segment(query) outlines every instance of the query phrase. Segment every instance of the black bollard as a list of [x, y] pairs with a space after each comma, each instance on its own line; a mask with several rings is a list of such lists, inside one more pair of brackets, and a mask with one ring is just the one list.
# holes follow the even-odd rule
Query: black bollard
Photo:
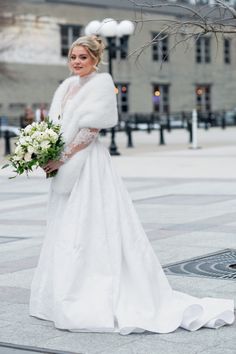
[[160, 140], [159, 145], [165, 145], [164, 136], [164, 128], [162, 123], [160, 123], [160, 129], [159, 127], [160, 136]]
[[205, 118], [205, 120], [204, 124], [205, 130], [208, 130], [209, 126], [208, 125], [208, 118]]
[[117, 146], [115, 142], [115, 128], [113, 128], [115, 127], [111, 128], [111, 143], [109, 148], [110, 154], [111, 155], [115, 156], [120, 155], [120, 154], [117, 149]]
[[10, 139], [10, 134], [9, 130], [6, 130], [4, 134], [5, 144], [5, 156], [11, 154]]
[[106, 136], [107, 132], [107, 130], [105, 129], [101, 129], [100, 132], [101, 137], [102, 136]]
[[192, 126], [192, 124], [190, 120], [188, 118], [187, 125], [187, 129], [189, 132], [189, 143], [192, 143], [193, 141]]
[[132, 135], [132, 128], [129, 123], [130, 122], [126, 122], [125, 129], [126, 129], [126, 133], [128, 138], [127, 143], [127, 147], [135, 147], [133, 146]]
[[168, 132], [171, 132], [171, 123], [169, 115], [167, 117], [167, 128]]
[[221, 128], [224, 129], [226, 128], [226, 122], [225, 115], [223, 114], [221, 122]]

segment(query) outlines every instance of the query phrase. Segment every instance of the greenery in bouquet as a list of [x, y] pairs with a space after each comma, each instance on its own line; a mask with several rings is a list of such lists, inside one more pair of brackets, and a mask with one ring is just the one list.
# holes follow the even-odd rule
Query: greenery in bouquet
[[[62, 138], [60, 131], [61, 126], [53, 123], [48, 118], [43, 121], [39, 123], [35, 122], [31, 124], [20, 130], [19, 138], [17, 138], [15, 151], [9, 158], [9, 163], [3, 166], [3, 168], [10, 166], [14, 167], [14, 172], [16, 172], [16, 176], [10, 178], [13, 178], [26, 172], [27, 174], [35, 168], [44, 166], [49, 160], [55, 160], [59, 159], [64, 146], [64, 142]], [[57, 171], [54, 171], [47, 175], [47, 177], [51, 177], [56, 175]]]

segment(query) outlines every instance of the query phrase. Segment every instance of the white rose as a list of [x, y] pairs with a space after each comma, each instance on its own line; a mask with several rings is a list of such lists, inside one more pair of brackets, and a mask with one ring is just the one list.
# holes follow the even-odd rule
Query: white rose
[[42, 121], [39, 125], [39, 130], [41, 131], [45, 131], [47, 128], [47, 123], [43, 122]]
[[37, 132], [39, 133], [37, 137], [37, 141], [40, 142], [42, 142], [44, 140], [48, 140], [48, 137], [46, 133], [46, 136], [44, 132]]
[[32, 145], [34, 148], [34, 149], [39, 147], [40, 145], [40, 143], [36, 140], [35, 139], [32, 143]]
[[31, 160], [31, 153], [29, 153], [27, 152], [24, 156], [24, 160], [27, 162]]
[[21, 146], [17, 146], [15, 150], [15, 154], [20, 157], [22, 157], [24, 155], [24, 151]]
[[26, 136], [25, 139], [25, 140], [27, 143], [31, 143], [32, 142], [32, 138], [30, 136]]
[[27, 151], [31, 154], [35, 152], [35, 150], [33, 146], [29, 145], [27, 148]]
[[42, 149], [48, 149], [50, 146], [50, 141], [49, 140], [46, 140], [42, 141], [40, 145]]
[[22, 157], [21, 156], [15, 155], [14, 157], [13, 155], [13, 160], [16, 161], [18, 161], [22, 159]]
[[40, 147], [40, 142], [36, 140], [33, 140], [31, 145], [32, 145], [35, 151], [39, 149]]
[[45, 132], [43, 132], [42, 135], [42, 140], [49, 140], [49, 135]]
[[51, 130], [48, 134], [49, 134], [50, 139], [54, 144], [58, 139], [58, 134]]
[[25, 137], [20, 137], [19, 142], [21, 145], [25, 145], [26, 144], [26, 140]]
[[27, 125], [24, 130], [25, 134], [29, 134], [30, 133], [32, 129], [32, 125]]
[[41, 135], [41, 133], [37, 131], [33, 133], [31, 137], [33, 138], [31, 139], [38, 139]]

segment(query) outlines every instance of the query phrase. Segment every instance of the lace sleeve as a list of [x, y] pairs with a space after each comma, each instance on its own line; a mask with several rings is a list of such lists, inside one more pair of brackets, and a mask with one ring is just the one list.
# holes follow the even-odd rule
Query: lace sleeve
[[60, 157], [60, 161], [64, 162], [64, 163], [77, 152], [85, 148], [94, 141], [97, 137], [99, 133], [99, 129], [91, 128], [81, 128], [72, 143], [70, 145], [66, 146]]

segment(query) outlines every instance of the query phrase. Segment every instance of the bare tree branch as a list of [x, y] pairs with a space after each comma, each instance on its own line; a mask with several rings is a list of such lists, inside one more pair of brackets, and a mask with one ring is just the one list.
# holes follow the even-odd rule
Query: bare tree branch
[[232, 7], [228, 5], [225, 1], [219, 0], [215, 0], [216, 4], [219, 4], [222, 8], [226, 9], [232, 14], [233, 18], [235, 18], [236, 20], [236, 10]]
[[[222, 0], [215, 0], [215, 4], [209, 5], [187, 5], [179, 3], [173, 3], [163, 2], [159, 3], [140, 2], [137, 0], [127, 0], [134, 5], [135, 9], [140, 9], [142, 13], [141, 18], [137, 18], [137, 13], [134, 22], [136, 24], [150, 22], [156, 22], [160, 24], [159, 32], [153, 39], [137, 48], [128, 56], [137, 55], [138, 59], [146, 48], [153, 45], [159, 41], [163, 40], [167, 37], [174, 37], [175, 41], [169, 51], [175, 50], [176, 46], [184, 42], [188, 42], [195, 41], [202, 36], [208, 34], [212, 34], [216, 41], [218, 49], [218, 34], [226, 35], [235, 34], [236, 32], [236, 10], [231, 6]], [[156, 18], [152, 11], [159, 9], [166, 10], [165, 15], [169, 16], [165, 18]], [[144, 19], [143, 9], [147, 9], [148, 13]], [[178, 35], [185, 36], [179, 40]]]

